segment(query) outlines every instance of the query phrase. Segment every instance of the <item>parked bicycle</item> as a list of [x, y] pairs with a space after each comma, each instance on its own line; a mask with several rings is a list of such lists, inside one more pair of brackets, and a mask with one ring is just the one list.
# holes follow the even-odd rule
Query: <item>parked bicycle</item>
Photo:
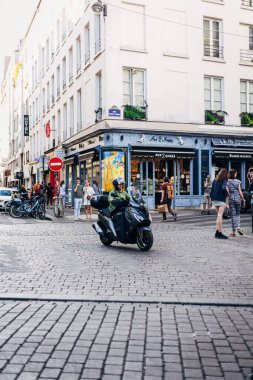
[[45, 219], [45, 212], [43, 204], [43, 200], [41, 200], [39, 196], [35, 196], [31, 201], [26, 201], [22, 202], [20, 206], [12, 205], [9, 212], [12, 217], [16, 218], [20, 218], [24, 216], [29, 217], [27, 216], [31, 216], [35, 218], [40, 217], [38, 218], [42, 220]]
[[54, 200], [54, 213], [55, 217], [63, 217], [64, 215], [63, 201], [61, 197], [58, 195], [57, 195], [53, 198]]

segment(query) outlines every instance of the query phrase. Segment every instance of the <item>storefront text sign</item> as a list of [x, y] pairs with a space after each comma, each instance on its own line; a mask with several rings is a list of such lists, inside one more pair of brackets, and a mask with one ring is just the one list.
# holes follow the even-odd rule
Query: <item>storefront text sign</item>
[[211, 140], [213, 141], [214, 146], [222, 145], [237, 146], [253, 146], [253, 140], [247, 139], [240, 139], [222, 138], [215, 138]]
[[29, 115], [24, 115], [24, 136], [29, 136]]

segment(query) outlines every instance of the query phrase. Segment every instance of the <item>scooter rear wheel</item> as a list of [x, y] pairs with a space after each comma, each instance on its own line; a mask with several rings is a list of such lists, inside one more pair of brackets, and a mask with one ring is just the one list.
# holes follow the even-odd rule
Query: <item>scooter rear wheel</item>
[[143, 230], [141, 235], [138, 232], [137, 239], [137, 245], [139, 248], [139, 249], [143, 251], [147, 251], [152, 247], [153, 243], [153, 236], [152, 231], [147, 230]]

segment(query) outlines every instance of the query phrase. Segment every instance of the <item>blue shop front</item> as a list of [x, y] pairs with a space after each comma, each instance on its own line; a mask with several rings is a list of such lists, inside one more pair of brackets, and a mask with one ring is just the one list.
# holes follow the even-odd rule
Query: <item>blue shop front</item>
[[247, 172], [252, 165], [253, 153], [253, 140], [218, 138], [213, 136], [192, 134], [188, 135], [173, 133], [147, 131], [143, 134], [135, 131], [115, 131], [103, 131], [92, 140], [95, 145], [84, 150], [77, 148], [83, 145], [88, 145], [78, 143], [75, 148], [69, 146], [65, 160], [66, 170], [66, 181], [70, 193], [77, 176], [81, 177], [82, 184], [87, 178], [91, 183], [96, 182], [101, 192], [107, 194], [112, 188], [112, 182], [114, 178], [119, 176], [124, 178], [128, 187], [131, 185], [141, 192], [149, 208], [154, 210], [160, 202], [161, 196], [161, 185], [165, 176], [169, 177], [175, 188], [174, 207], [200, 207], [203, 196], [203, 185], [207, 175], [211, 174], [213, 178], [221, 167], [238, 169], [239, 177], [242, 181], [243, 187], [247, 184]]

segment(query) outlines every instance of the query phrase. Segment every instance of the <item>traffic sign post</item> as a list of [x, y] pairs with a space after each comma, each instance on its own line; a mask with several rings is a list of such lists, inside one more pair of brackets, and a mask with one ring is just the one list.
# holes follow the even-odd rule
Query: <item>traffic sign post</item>
[[54, 172], [57, 172], [61, 170], [63, 166], [63, 162], [61, 158], [57, 157], [52, 157], [54, 158], [51, 158], [48, 165], [50, 170]]

